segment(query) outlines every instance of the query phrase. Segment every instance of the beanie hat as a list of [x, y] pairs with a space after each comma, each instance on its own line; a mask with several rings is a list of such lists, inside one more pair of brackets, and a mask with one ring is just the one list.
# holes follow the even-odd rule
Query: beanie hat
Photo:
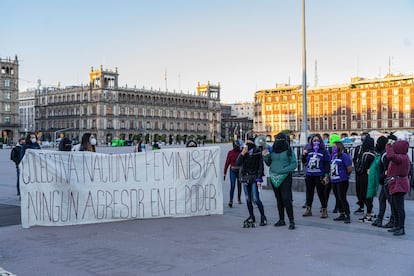
[[329, 144], [331, 147], [335, 144], [333, 143], [340, 142], [341, 142], [341, 139], [339, 135], [335, 133], [335, 134], [330, 135]]

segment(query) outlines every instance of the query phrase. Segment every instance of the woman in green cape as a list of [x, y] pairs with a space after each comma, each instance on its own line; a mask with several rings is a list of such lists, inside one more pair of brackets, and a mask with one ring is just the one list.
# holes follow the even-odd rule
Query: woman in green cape
[[269, 167], [269, 175], [274, 193], [277, 201], [277, 206], [280, 220], [273, 225], [277, 227], [286, 225], [284, 218], [285, 208], [289, 221], [289, 229], [295, 229], [292, 200], [292, 173], [297, 167], [297, 158], [290, 146], [290, 138], [284, 133], [280, 133], [276, 135], [271, 152], [266, 149], [264, 149], [262, 153], [265, 164]]

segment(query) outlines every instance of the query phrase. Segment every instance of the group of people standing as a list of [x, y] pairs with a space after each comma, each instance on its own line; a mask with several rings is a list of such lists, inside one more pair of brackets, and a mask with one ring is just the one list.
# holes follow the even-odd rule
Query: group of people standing
[[[391, 134], [387, 137], [383, 136], [379, 137], [374, 146], [374, 139], [367, 133], [363, 133], [362, 138], [362, 144], [356, 148], [353, 160], [356, 172], [356, 189], [359, 208], [354, 213], [364, 215], [360, 220], [362, 222], [372, 222], [373, 226], [388, 228], [388, 231], [397, 236], [405, 235], [405, 220], [404, 197], [406, 193], [410, 191], [409, 177], [411, 161], [408, 156], [409, 144], [406, 140], [398, 140], [396, 136]], [[373, 182], [372, 178], [374, 169], [378, 169], [378, 178], [374, 179], [378, 181], [379, 191], [378, 201], [379, 207], [379, 211], [374, 220], [373, 203], [373, 199], [376, 194], [372, 192]], [[384, 216], [386, 209], [387, 201], [391, 208], [391, 215], [388, 223], [383, 224]], [[378, 163], [374, 161], [378, 159]], [[366, 206], [366, 212], [364, 212]]]
[[[11, 151], [10, 155], [10, 159], [15, 163], [17, 176], [17, 181], [16, 185], [17, 191], [17, 196], [20, 196], [20, 185], [19, 181], [20, 171], [19, 165], [25, 154], [27, 149], [41, 149], [41, 143], [40, 138], [37, 133], [28, 133], [26, 138], [21, 137]], [[71, 141], [66, 137], [62, 137], [59, 147], [59, 151], [87, 151], [96, 152], [96, 146], [97, 142], [95, 136], [90, 133], [86, 133], [82, 135], [81, 143], [76, 145], [72, 147]]]
[[[405, 219], [404, 202], [404, 196], [410, 189], [409, 179], [410, 163], [408, 155], [409, 143], [398, 139], [393, 135], [379, 137], [375, 146], [374, 139], [364, 132], [361, 138], [362, 144], [356, 148], [353, 157], [347, 151], [339, 136], [335, 134], [331, 135], [328, 141], [322, 139], [321, 134], [314, 134], [309, 137], [308, 143], [302, 152], [301, 160], [305, 169], [306, 199], [304, 217], [313, 216], [312, 210], [315, 188], [319, 199], [321, 207], [320, 211], [322, 220], [328, 218], [328, 212], [327, 208], [330, 194], [332, 190], [335, 197], [335, 204], [334, 213], [340, 212], [333, 220], [351, 224], [351, 212], [347, 197], [349, 185], [349, 177], [354, 168], [356, 176], [356, 189], [358, 201], [358, 209], [353, 213], [363, 215], [358, 221], [365, 222], [372, 222], [373, 226], [389, 228], [389, 232], [397, 236], [405, 234], [404, 223]], [[253, 211], [253, 202], [258, 208], [261, 216], [260, 226], [267, 225], [267, 220], [260, 194], [264, 173], [264, 164], [270, 167], [268, 178], [273, 189], [277, 204], [279, 219], [273, 226], [286, 226], [285, 211], [289, 220], [289, 229], [295, 229], [292, 199], [292, 174], [298, 167], [297, 159], [295, 153], [290, 146], [290, 140], [288, 134], [280, 133], [275, 136], [275, 140], [272, 147], [256, 147], [253, 137], [248, 139], [242, 148], [239, 141], [233, 141], [233, 149], [228, 152], [224, 169], [224, 180], [229, 170], [230, 178], [230, 199], [228, 205], [232, 208], [235, 189], [237, 182], [238, 198], [238, 203], [241, 204], [241, 187], [243, 187], [249, 216], [243, 223], [243, 227], [254, 227], [256, 220]], [[388, 224], [383, 224], [387, 201], [391, 207], [391, 216]], [[375, 216], [373, 210], [373, 200], [378, 191], [379, 213]]]
[[269, 168], [269, 176], [277, 202], [277, 206], [280, 220], [273, 225], [278, 226], [282, 226], [286, 225], [285, 218], [285, 210], [289, 220], [289, 229], [295, 229], [295, 226], [292, 201], [292, 174], [297, 166], [297, 158], [290, 146], [290, 138], [284, 133], [279, 133], [276, 137], [274, 144], [271, 148], [265, 147], [261, 148], [256, 146], [253, 138], [248, 138], [241, 150], [238, 142], [233, 142], [233, 149], [228, 153], [224, 170], [224, 180], [229, 167], [230, 169], [230, 181], [231, 183], [229, 207], [232, 207], [235, 185], [238, 180], [238, 202], [241, 203], [240, 193], [242, 185], [244, 191], [246, 203], [249, 212], [249, 216], [243, 223], [243, 227], [255, 227], [256, 221], [253, 209], [253, 202], [258, 208], [261, 216], [259, 225], [263, 226], [267, 225], [267, 219], [265, 215], [263, 204], [260, 197], [261, 186], [263, 182], [264, 170], [264, 162]]

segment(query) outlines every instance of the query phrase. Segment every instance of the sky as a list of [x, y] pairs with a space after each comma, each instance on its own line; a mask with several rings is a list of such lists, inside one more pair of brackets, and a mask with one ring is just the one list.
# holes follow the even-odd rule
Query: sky
[[[194, 94], [198, 83], [221, 84], [221, 103], [252, 102], [256, 91], [273, 88], [280, 84], [303, 84], [302, 45], [302, 0], [98, 0], [73, 0], [69, 1], [49, 0], [1, 0], [0, 47], [0, 58], [19, 56], [19, 91], [36, 87], [39, 78], [43, 86], [66, 86], [88, 84], [91, 66], [114, 70], [118, 68], [120, 86], [152, 88]], [[414, 74], [414, 0], [306, 0], [306, 27], [307, 83], [311, 86], [349, 83], [352, 77], [376, 78], [385, 76], [389, 72], [396, 74]]]

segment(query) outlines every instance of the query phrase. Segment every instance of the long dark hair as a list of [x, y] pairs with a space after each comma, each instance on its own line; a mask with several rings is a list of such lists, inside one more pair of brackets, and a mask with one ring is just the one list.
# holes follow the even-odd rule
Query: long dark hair
[[311, 138], [310, 145], [311, 148], [313, 148], [313, 139], [316, 137], [318, 137], [320, 143], [319, 148], [323, 150], [327, 149], [326, 148], [325, 144], [320, 134], [318, 133], [314, 134], [313, 134]]
[[341, 142], [339, 141], [334, 143], [338, 150], [337, 157], [341, 157], [344, 152], [346, 152], [346, 150], [344, 144]]

